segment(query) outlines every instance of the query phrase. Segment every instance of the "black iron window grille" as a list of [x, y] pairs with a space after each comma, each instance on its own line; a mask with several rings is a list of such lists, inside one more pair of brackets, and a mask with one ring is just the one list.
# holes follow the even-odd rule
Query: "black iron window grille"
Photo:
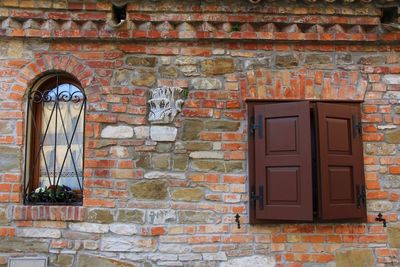
[[84, 120], [86, 108], [86, 97], [78, 81], [66, 73], [56, 73], [47, 75], [37, 81], [28, 93], [25, 162], [24, 199], [24, 204], [71, 204], [78, 205], [82, 203], [83, 190], [84, 148]]

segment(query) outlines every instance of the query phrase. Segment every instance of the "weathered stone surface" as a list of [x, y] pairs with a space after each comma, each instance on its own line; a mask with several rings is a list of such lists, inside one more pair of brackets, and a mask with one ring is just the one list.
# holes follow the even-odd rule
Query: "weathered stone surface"
[[111, 211], [110, 210], [102, 209], [93, 209], [95, 210], [90, 210], [87, 215], [87, 220], [88, 222], [99, 223], [109, 223], [113, 222], [113, 215]]
[[100, 234], [98, 233], [85, 233], [78, 231], [63, 231], [62, 233], [62, 237], [66, 239], [79, 240], [99, 240], [100, 238]]
[[203, 260], [208, 261], [226, 261], [227, 259], [226, 253], [224, 252], [219, 252], [215, 253], [203, 253]]
[[155, 57], [146, 57], [132, 56], [128, 56], [126, 59], [126, 64], [132, 66], [152, 67], [155, 67], [157, 63], [157, 58]]
[[19, 170], [20, 168], [20, 152], [18, 148], [17, 147], [5, 146], [0, 146], [0, 169], [3, 173], [4, 172], [15, 170]]
[[386, 212], [392, 210], [393, 206], [392, 202], [388, 201], [380, 200], [369, 200], [371, 201], [367, 201], [367, 207], [368, 211], [379, 212]]
[[387, 188], [397, 189], [400, 188], [400, 175], [385, 175], [383, 179], [384, 183], [384, 187]]
[[132, 193], [133, 197], [140, 199], [146, 199], [161, 200], [166, 198], [167, 196], [167, 183], [164, 181], [154, 180], [151, 180], [147, 181], [142, 181], [131, 185], [130, 189]]
[[365, 267], [372, 266], [370, 267], [375, 266], [375, 264], [373, 254], [371, 249], [355, 249], [353, 248], [351, 249], [339, 251], [336, 252], [336, 266], [339, 267], [344, 267], [365, 266]]
[[385, 139], [387, 143], [394, 144], [400, 144], [400, 129], [396, 129], [398, 130], [390, 131], [385, 133]]
[[390, 226], [389, 226], [387, 230], [388, 236], [388, 242], [391, 248], [400, 248], [400, 225], [398, 224]]
[[113, 233], [121, 235], [131, 235], [136, 234], [139, 232], [136, 226], [131, 224], [127, 224], [115, 223], [110, 225], [110, 231]]
[[177, 128], [173, 127], [165, 126], [151, 126], [150, 131], [150, 135], [152, 140], [155, 141], [175, 141], [177, 136]]
[[198, 171], [210, 171], [223, 172], [225, 171], [225, 167], [224, 162], [220, 161], [210, 160], [193, 160], [192, 163], [192, 169]]
[[176, 211], [172, 210], [149, 210], [146, 218], [147, 222], [153, 224], [157, 225], [158, 224], [164, 224], [169, 223], [176, 222]]
[[0, 225], [5, 225], [9, 223], [9, 219], [8, 218], [6, 209], [0, 208]]
[[173, 158], [173, 170], [179, 171], [183, 171], [187, 170], [189, 162], [189, 158], [187, 155], [183, 154], [175, 154]]
[[178, 69], [172, 66], [161, 66], [159, 69], [160, 76], [164, 78], [177, 78], [179, 76], [179, 72]]
[[394, 112], [398, 114], [400, 114], [400, 105], [396, 106], [394, 106]]
[[149, 172], [144, 175], [144, 178], [149, 179], [184, 179], [186, 178], [185, 173], [166, 172], [152, 171], [153, 172]]
[[66, 267], [73, 266], [74, 262], [74, 255], [62, 254], [58, 254], [51, 263], [55, 266]]
[[122, 261], [116, 259], [112, 259], [98, 256], [86, 254], [80, 254], [78, 258], [78, 267], [94, 267], [92, 266], [101, 267], [131, 267], [138, 266], [133, 263]]
[[396, 152], [396, 145], [392, 144], [380, 143], [367, 143], [365, 146], [366, 154], [373, 155], [394, 155]]
[[101, 133], [101, 137], [104, 138], [114, 138], [118, 139], [131, 138], [134, 136], [133, 128], [129, 126], [106, 126], [102, 131]]
[[224, 157], [224, 152], [218, 151], [194, 151], [196, 152], [191, 152], [189, 155], [190, 158], [199, 159], [223, 159]]
[[136, 126], [138, 127], [134, 127], [134, 132], [137, 139], [147, 139], [150, 135], [150, 128], [147, 126]]
[[91, 233], [107, 233], [109, 229], [109, 226], [95, 223], [90, 223], [85, 222], [81, 223], [71, 223], [69, 226], [70, 229], [74, 231], [84, 232]]
[[203, 73], [207, 75], [220, 75], [234, 72], [235, 71], [235, 67], [234, 60], [230, 58], [219, 58], [215, 59], [208, 59], [201, 62], [201, 68]]
[[185, 140], [197, 140], [200, 132], [203, 130], [204, 130], [204, 126], [203, 121], [199, 120], [193, 120], [185, 119], [183, 125], [183, 134], [182, 139]]
[[14, 237], [2, 237], [0, 244], [0, 252], [22, 252], [35, 253], [33, 252], [42, 253], [47, 253], [49, 248], [49, 242], [42, 239], [29, 239], [28, 243], [26, 238]]
[[194, 76], [198, 76], [199, 74], [198, 70], [197, 65], [187, 65], [185, 66], [180, 66], [179, 69], [183, 74], [185, 76], [189, 77]]
[[171, 152], [173, 148], [173, 144], [171, 143], [158, 142], [156, 146], [156, 152], [159, 153], [166, 153]]
[[199, 201], [204, 198], [205, 193], [203, 188], [200, 188], [196, 187], [198, 188], [182, 188], [172, 191], [171, 196], [172, 200], [181, 201]]
[[352, 64], [353, 62], [351, 54], [337, 54], [336, 59], [336, 63], [339, 65], [348, 64]]
[[170, 166], [170, 154], [153, 154], [152, 159], [153, 164], [153, 168], [159, 170], [168, 170]]
[[367, 65], [380, 65], [385, 63], [385, 57], [383, 56], [364, 56], [359, 59], [358, 64]]
[[222, 88], [222, 83], [220, 80], [213, 78], [196, 78], [192, 79], [190, 84], [190, 88], [196, 90], [221, 90]]
[[385, 99], [396, 100], [400, 100], [400, 92], [398, 91], [387, 91], [383, 96], [382, 98]]
[[125, 236], [121, 236], [119, 237], [106, 237], [102, 238], [101, 243], [101, 250], [105, 251], [122, 252], [148, 252], [155, 251], [157, 247], [157, 242], [155, 239], [151, 238], [129, 237]]
[[144, 168], [146, 169], [150, 167], [151, 163], [151, 155], [148, 153], [143, 153], [138, 156], [138, 159], [136, 163], [136, 166], [140, 168]]
[[266, 256], [258, 255], [253, 255], [255, 256], [247, 257], [242, 257], [234, 259], [231, 259], [226, 262], [222, 262], [220, 266], [223, 267], [237, 267], [241, 266], [262, 267], [272, 267], [276, 266], [275, 258]]
[[159, 250], [160, 252], [169, 253], [180, 254], [185, 253], [189, 253], [190, 251], [190, 247], [186, 245], [178, 244], [160, 244], [159, 246]]
[[188, 142], [185, 144], [185, 148], [189, 151], [208, 151], [212, 149], [213, 148], [213, 144], [210, 142]]
[[144, 212], [140, 210], [134, 209], [135, 210], [127, 209], [119, 209], [117, 219], [118, 222], [129, 223], [136, 223], [140, 224], [144, 223]]
[[239, 173], [244, 171], [244, 167], [243, 162], [239, 162], [227, 161], [225, 164], [225, 171], [228, 173]]
[[275, 64], [277, 68], [290, 68], [297, 67], [299, 64], [299, 60], [293, 55], [277, 55], [275, 58]]
[[154, 71], [140, 69], [136, 69], [132, 71], [132, 75], [131, 84], [137, 86], [141, 86], [150, 87], [154, 85], [156, 81], [156, 77]]
[[130, 84], [131, 74], [129, 70], [116, 70], [114, 74], [113, 84], [115, 85], [122, 86], [126, 86]]
[[307, 56], [305, 60], [305, 63], [311, 65], [315, 65], [328, 64], [332, 63], [332, 59], [329, 55], [319, 54], [311, 54]]
[[179, 57], [175, 60], [175, 64], [180, 66], [181, 65], [196, 65], [197, 63], [196, 59], [193, 57], [188, 57], [184, 56], [186, 57]]
[[179, 224], [180, 223], [213, 223], [215, 222], [217, 218], [214, 212], [210, 211], [178, 211]]
[[23, 237], [42, 238], [60, 238], [61, 236], [61, 231], [57, 229], [43, 229], [45, 228], [38, 230], [40, 229], [30, 228], [17, 228], [16, 231], [16, 236]]
[[268, 57], [264, 57], [266, 58], [249, 59], [244, 61], [244, 69], [247, 70], [259, 68], [266, 68], [270, 67], [271, 63], [271, 59]]
[[206, 129], [214, 131], [214, 130], [219, 131], [236, 131], [238, 130], [240, 126], [240, 122], [227, 121], [215, 120], [216, 121], [210, 120], [212, 121], [206, 121], [205, 123], [205, 127]]
[[15, 128], [13, 123], [10, 121], [6, 121], [0, 120], [0, 134], [5, 134], [3, 135], [12, 134], [14, 130], [14, 128]]
[[110, 154], [112, 158], [125, 158], [129, 156], [129, 152], [127, 147], [119, 146], [114, 146], [110, 148]]

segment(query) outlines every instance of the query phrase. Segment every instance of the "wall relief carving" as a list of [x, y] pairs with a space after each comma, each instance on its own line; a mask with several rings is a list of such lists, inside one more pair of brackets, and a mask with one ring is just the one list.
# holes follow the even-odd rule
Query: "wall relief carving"
[[165, 86], [156, 88], [150, 90], [150, 99], [148, 102], [150, 109], [148, 120], [153, 124], [164, 124], [171, 123], [179, 112], [181, 112], [184, 101], [182, 98], [183, 89], [178, 87], [168, 87]]

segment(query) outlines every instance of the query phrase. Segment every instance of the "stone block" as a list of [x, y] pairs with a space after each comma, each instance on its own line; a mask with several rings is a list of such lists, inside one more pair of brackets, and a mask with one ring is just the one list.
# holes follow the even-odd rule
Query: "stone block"
[[370, 200], [368, 201], [367, 202], [367, 209], [368, 211], [377, 212], [384, 212], [391, 211], [393, 207], [393, 206], [392, 202], [383, 200]]
[[227, 259], [226, 253], [224, 252], [219, 252], [215, 253], [203, 253], [203, 260], [208, 261], [226, 261]]
[[114, 146], [110, 148], [110, 154], [112, 158], [127, 158], [129, 156], [129, 152], [127, 147], [121, 146]]
[[139, 168], [143, 168], [145, 169], [150, 168], [151, 162], [151, 155], [148, 153], [142, 153], [138, 156], [138, 160], [136, 162], [136, 166]]
[[3, 135], [7, 135], [12, 134], [15, 128], [14, 123], [10, 121], [8, 121], [0, 120], [0, 134]]
[[389, 131], [385, 133], [385, 139], [387, 143], [392, 144], [400, 144], [400, 129], [397, 129], [393, 131]]
[[187, 142], [185, 145], [185, 149], [189, 151], [207, 151], [212, 150], [213, 146], [213, 143], [209, 142]]
[[392, 155], [396, 154], [396, 149], [397, 151], [396, 145], [392, 144], [380, 143], [367, 143], [365, 146], [365, 150], [366, 154], [371, 155]]
[[351, 54], [337, 54], [336, 57], [336, 62], [338, 65], [351, 64], [353, 63], [353, 60]]
[[129, 223], [134, 223], [143, 224], [144, 222], [144, 213], [142, 210], [132, 209], [119, 209], [118, 212], [117, 220], [118, 222]]
[[170, 167], [170, 154], [153, 154], [152, 159], [154, 169], [161, 170], [168, 170]]
[[173, 144], [172, 143], [158, 142], [156, 146], [156, 152], [159, 153], [166, 153], [171, 152], [173, 148]]
[[176, 222], [176, 211], [174, 210], [149, 210], [146, 218], [147, 222], [156, 225], [161, 225], [163, 224]]
[[181, 201], [199, 201], [204, 198], [205, 193], [203, 188], [202, 188], [196, 187], [198, 188], [182, 188], [176, 189], [172, 191], [171, 196], [172, 200]]
[[55, 258], [50, 262], [55, 266], [65, 267], [69, 267], [73, 266], [74, 262], [74, 255], [63, 254], [59, 254], [55, 256]]
[[48, 229], [40, 228], [42, 229], [32, 228], [19, 228], [17, 229], [16, 230], [16, 236], [22, 237], [37, 238], [60, 238], [61, 236], [61, 231], [58, 229]]
[[388, 242], [390, 247], [395, 248], [400, 248], [400, 224], [396, 224], [396, 225], [389, 226], [387, 230], [388, 236]]
[[81, 223], [71, 223], [69, 226], [70, 229], [74, 231], [84, 232], [89, 233], [106, 233], [109, 231], [109, 227], [110, 226], [96, 223], [90, 223], [85, 222]]
[[166, 198], [168, 194], [167, 189], [168, 187], [166, 182], [164, 181], [155, 180], [152, 180], [148, 181], [142, 181], [131, 185], [130, 190], [134, 198], [143, 199], [161, 200]]
[[309, 65], [321, 65], [330, 64], [332, 63], [332, 59], [331, 56], [323, 54], [311, 54], [306, 56], [305, 63]]
[[20, 170], [20, 151], [18, 147], [4, 146], [0, 145], [0, 170], [3, 172]]
[[114, 76], [112, 82], [113, 85], [120, 86], [126, 86], [130, 85], [131, 76], [131, 72], [128, 70], [117, 70], [116, 72], [115, 70]]
[[224, 157], [224, 153], [220, 151], [194, 151], [196, 152], [191, 152], [189, 155], [190, 158], [199, 159], [223, 159]]
[[151, 126], [150, 131], [150, 135], [152, 140], [155, 141], [167, 141], [172, 142], [170, 141], [175, 141], [177, 136], [177, 128], [173, 127], [165, 126]]
[[222, 88], [222, 83], [220, 80], [213, 78], [195, 78], [191, 80], [190, 85], [190, 89], [195, 90], [221, 90]]
[[196, 58], [192, 57], [188, 57], [184, 56], [186, 57], [179, 57], [175, 60], [175, 64], [179, 66], [186, 65], [196, 65], [197, 63], [197, 62]]
[[261, 68], [266, 68], [270, 67], [271, 63], [271, 59], [268, 57], [264, 57], [266, 58], [249, 59], [244, 61], [244, 69], [247, 70]]
[[200, 160], [196, 159], [192, 161], [192, 165], [191, 166], [193, 170], [199, 171], [218, 172], [225, 172], [225, 166], [223, 161], [209, 160]]
[[102, 209], [92, 209], [94, 210], [90, 210], [87, 214], [87, 222], [98, 223], [109, 223], [113, 222], [113, 215], [111, 211], [110, 210]]
[[84, 254], [80, 254], [78, 258], [78, 267], [94, 267], [92, 266], [101, 267], [133, 267], [137, 266], [136, 264], [123, 261], [120, 260], [107, 258], [94, 255]]
[[132, 75], [131, 84], [137, 86], [141, 86], [150, 87], [154, 85], [156, 81], [156, 79], [155, 72], [153, 71], [142, 69], [136, 69], [132, 71]]
[[153, 172], [149, 172], [144, 175], [144, 178], [149, 179], [184, 179], [186, 178], [185, 173], [166, 172], [152, 171]]
[[147, 126], [136, 126], [138, 127], [134, 127], [134, 132], [137, 139], [147, 139], [150, 135], [150, 128]]
[[118, 252], [151, 252], [156, 250], [157, 246], [157, 241], [153, 238], [130, 237], [124, 236], [117, 237], [103, 237], [101, 240], [101, 245], [100, 249], [103, 251]]
[[397, 189], [400, 188], [400, 175], [387, 175], [383, 177], [383, 183], [385, 188]]
[[129, 224], [113, 223], [115, 224], [110, 224], [110, 231], [113, 233], [121, 235], [133, 235], [138, 233], [139, 232], [136, 226], [136, 225]]
[[132, 138], [134, 135], [133, 128], [129, 126], [107, 126], [102, 130], [101, 135], [101, 137], [104, 138], [113, 138], [117, 139]]
[[356, 266], [371, 267], [376, 266], [375, 263], [373, 253], [371, 249], [357, 249], [353, 248], [353, 249], [340, 250], [336, 252], [336, 266], [339, 267], [352, 267]]
[[210, 211], [178, 211], [178, 213], [179, 223], [183, 224], [188, 223], [188, 224], [197, 223], [215, 223], [217, 218], [217, 217], [214, 212]]
[[146, 57], [132, 56], [128, 56], [126, 59], [126, 64], [130, 66], [134, 66], [151, 67], [155, 67], [157, 63], [157, 58], [155, 57]]
[[187, 170], [189, 162], [189, 158], [187, 155], [181, 154], [175, 154], [173, 158], [173, 170], [178, 171], [183, 171]]
[[205, 129], [213, 131], [238, 131], [240, 126], [240, 122], [227, 121], [215, 120], [216, 121], [211, 120], [205, 122]]
[[232, 73], [235, 71], [235, 67], [234, 60], [231, 58], [218, 58], [216, 59], [208, 59], [201, 62], [201, 68], [203, 73], [207, 75], [220, 75], [225, 74]]
[[363, 56], [359, 59], [358, 64], [365, 65], [380, 65], [384, 64], [386, 60], [384, 56]]
[[226, 162], [225, 163], [225, 172], [228, 173], [242, 173], [244, 170], [244, 166], [243, 162], [240, 162], [228, 161]]
[[199, 120], [197, 120], [185, 119], [183, 123], [183, 132], [182, 139], [186, 141], [189, 140], [198, 140], [199, 134], [203, 129], [204, 131], [204, 126], [203, 121]]
[[223, 262], [219, 265], [222, 267], [237, 267], [241, 266], [262, 267], [272, 267], [276, 266], [276, 263], [274, 257], [269, 256], [271, 257], [260, 255], [253, 255], [255, 256], [235, 258], [231, 259], [226, 262]]
[[278, 68], [293, 68], [298, 66], [299, 64], [299, 60], [293, 55], [277, 55], [275, 58], [275, 66]]
[[16, 237], [5, 237], [7, 238], [2, 237], [0, 244], [0, 252], [11, 253], [19, 252], [34, 253], [48, 253], [49, 248], [49, 244], [48, 241], [41, 239], [31, 239]]
[[181, 244], [165, 244], [161, 243], [160, 245], [159, 243], [159, 251], [165, 253], [171, 253], [178, 254], [189, 253], [191, 249], [190, 250], [190, 246]]
[[0, 208], [0, 225], [5, 225], [9, 223], [9, 220], [6, 209], [2, 208]]
[[179, 72], [177, 68], [172, 66], [161, 66], [158, 71], [159, 71], [161, 77], [166, 78], [178, 78], [179, 74]]

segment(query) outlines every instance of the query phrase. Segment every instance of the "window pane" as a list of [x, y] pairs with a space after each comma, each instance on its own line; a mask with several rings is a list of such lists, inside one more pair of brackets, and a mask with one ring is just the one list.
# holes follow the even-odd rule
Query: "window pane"
[[[81, 189], [82, 182], [83, 142], [83, 107], [84, 103], [83, 99], [83, 95], [78, 88], [70, 84], [63, 84], [51, 90], [45, 94], [46, 101], [43, 104], [42, 116], [41, 139], [43, 142], [43, 152], [40, 156], [40, 171], [39, 186], [41, 187], [58, 184], [59, 185], [65, 185], [73, 189]], [[70, 144], [70, 149], [67, 148]]]

